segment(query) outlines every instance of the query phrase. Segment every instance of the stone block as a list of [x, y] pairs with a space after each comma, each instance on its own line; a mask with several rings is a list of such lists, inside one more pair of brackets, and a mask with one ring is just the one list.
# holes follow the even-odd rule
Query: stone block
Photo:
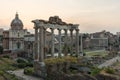
[[46, 63], [42, 62], [34, 61], [34, 65], [35, 75], [39, 77], [45, 78], [47, 76], [45, 64]]

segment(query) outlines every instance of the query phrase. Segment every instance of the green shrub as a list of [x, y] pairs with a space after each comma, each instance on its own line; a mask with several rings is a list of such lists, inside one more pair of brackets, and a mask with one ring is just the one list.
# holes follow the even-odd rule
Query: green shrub
[[0, 71], [0, 75], [3, 75], [5, 73], [2, 71]]
[[3, 50], [4, 50], [2, 46], [0, 46], [0, 54], [3, 54]]
[[3, 58], [10, 58], [8, 55], [4, 55]]
[[32, 62], [28, 62], [27, 65], [29, 67], [33, 67], [33, 63]]
[[19, 59], [18, 58], [17, 63], [28, 63], [23, 59]]
[[24, 68], [28, 65], [25, 63], [19, 63], [17, 64], [18, 68]]
[[22, 59], [18, 59], [17, 62], [17, 66], [20, 68], [29, 67], [33, 67], [33, 63], [30, 61]]
[[78, 70], [71, 70], [71, 73], [74, 74], [78, 73]]
[[29, 75], [33, 75], [34, 71], [34, 69], [30, 67], [26, 67], [24, 70], [24, 74]]
[[93, 70], [92, 68], [91, 75], [95, 76], [95, 75], [99, 74], [102, 69], [96, 68], [94, 68]]

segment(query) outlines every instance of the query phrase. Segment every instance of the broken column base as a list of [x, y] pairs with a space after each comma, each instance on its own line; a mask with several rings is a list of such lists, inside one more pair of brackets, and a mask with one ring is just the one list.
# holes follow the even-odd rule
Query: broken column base
[[35, 70], [34, 74], [39, 77], [46, 78], [47, 74], [46, 72], [45, 63], [44, 62], [34, 61], [34, 72]]

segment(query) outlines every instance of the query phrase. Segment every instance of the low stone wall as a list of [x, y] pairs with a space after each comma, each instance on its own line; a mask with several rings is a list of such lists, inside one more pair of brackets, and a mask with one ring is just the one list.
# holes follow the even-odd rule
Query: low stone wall
[[75, 64], [74, 65], [78, 63], [78, 59], [74, 57], [70, 57], [66, 58], [62, 58], [54, 59], [49, 59], [45, 61], [46, 63], [47, 78], [47, 80], [98, 80], [93, 77], [89, 75], [82, 73], [80, 73], [80, 72], [76, 70], [76, 72], [72, 72], [70, 66], [71, 68], [71, 65]]
[[48, 75], [47, 79], [50, 80], [97, 80], [97, 79], [89, 75], [85, 74], [78, 73], [76, 74], [66, 74], [62, 72], [56, 72], [58, 71], [54, 72], [56, 71], [52, 72], [52, 73]]

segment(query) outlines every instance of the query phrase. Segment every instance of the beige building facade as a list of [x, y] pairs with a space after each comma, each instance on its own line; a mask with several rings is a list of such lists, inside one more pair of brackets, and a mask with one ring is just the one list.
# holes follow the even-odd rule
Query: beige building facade
[[3, 31], [3, 46], [4, 50], [23, 50], [24, 48], [24, 35], [26, 35], [30, 33], [26, 30], [28, 29], [24, 29], [23, 30], [24, 26], [22, 22], [19, 18], [19, 16], [17, 12], [15, 16], [15, 17], [12, 21], [10, 25], [11, 26], [9, 30]]

